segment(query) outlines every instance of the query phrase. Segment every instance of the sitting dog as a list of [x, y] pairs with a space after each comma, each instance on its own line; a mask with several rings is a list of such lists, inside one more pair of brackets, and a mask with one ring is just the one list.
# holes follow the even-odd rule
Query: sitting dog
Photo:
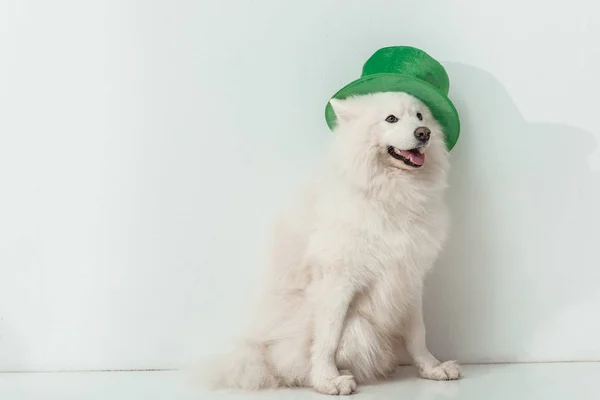
[[297, 386], [309, 386], [324, 394], [345, 395], [353, 393], [359, 384], [372, 383], [393, 373], [399, 364], [402, 348], [406, 349], [424, 379], [453, 380], [461, 377], [459, 365], [452, 361], [440, 362], [427, 350], [422, 311], [422, 295], [426, 274], [432, 267], [446, 239], [449, 219], [444, 197], [449, 165], [442, 127], [425, 104], [415, 97], [403, 92], [385, 92], [350, 97], [343, 100], [331, 99], [330, 103], [337, 117], [337, 125], [327, 166], [295, 199], [294, 203], [276, 222], [273, 232], [267, 283], [250, 330], [232, 353], [213, 365], [213, 384], [219, 387], [251, 389]]

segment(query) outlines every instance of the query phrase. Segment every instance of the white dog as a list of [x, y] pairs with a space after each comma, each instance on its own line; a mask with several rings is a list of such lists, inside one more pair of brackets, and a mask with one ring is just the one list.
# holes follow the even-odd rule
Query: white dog
[[443, 196], [447, 184], [448, 156], [441, 127], [421, 101], [405, 93], [379, 93], [343, 100], [330, 100], [338, 119], [332, 151], [326, 169], [298, 198], [296, 204], [277, 221], [274, 231], [267, 285], [251, 330], [230, 356], [213, 365], [213, 384], [219, 387], [254, 389], [284, 386], [310, 386], [322, 393], [333, 395], [354, 393], [358, 384], [374, 382], [393, 373], [400, 361], [401, 348], [405, 348], [418, 368], [421, 377], [438, 380], [452, 380], [461, 377], [460, 367], [453, 361], [441, 363], [427, 350], [422, 312], [422, 294], [426, 273], [431, 269], [445, 241], [449, 219]]

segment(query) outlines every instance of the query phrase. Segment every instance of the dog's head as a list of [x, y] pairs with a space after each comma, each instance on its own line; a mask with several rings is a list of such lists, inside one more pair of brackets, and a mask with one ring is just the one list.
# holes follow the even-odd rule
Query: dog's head
[[382, 179], [403, 177], [412, 180], [417, 179], [430, 187], [440, 184], [445, 185], [446, 171], [448, 166], [446, 145], [442, 128], [427, 106], [417, 98], [406, 93], [386, 92], [353, 97], [342, 100], [333, 99], [329, 101], [337, 116], [337, 124], [335, 130], [334, 159], [340, 171], [362, 186], [387, 185]]
[[338, 140], [351, 159], [363, 158], [368, 154], [382, 167], [408, 173], [427, 168], [428, 164], [438, 165], [445, 160], [446, 153], [442, 129], [427, 106], [418, 99], [406, 93], [386, 92], [354, 97], [343, 100], [332, 99], [330, 102], [337, 116], [337, 125], [336, 130], [339, 134]]

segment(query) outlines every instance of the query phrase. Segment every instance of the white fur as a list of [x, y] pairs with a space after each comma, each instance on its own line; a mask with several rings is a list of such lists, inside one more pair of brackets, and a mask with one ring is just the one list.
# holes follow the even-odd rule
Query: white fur
[[[441, 128], [425, 105], [406, 93], [381, 93], [342, 100], [331, 100], [338, 118], [331, 155], [322, 173], [299, 194], [294, 205], [278, 219], [273, 232], [268, 281], [251, 330], [231, 354], [213, 366], [213, 383], [218, 387], [250, 389], [284, 386], [310, 386], [325, 394], [352, 394], [358, 384], [374, 382], [393, 373], [399, 363], [400, 351], [404, 345], [423, 378], [441, 380], [458, 379], [462, 373], [455, 362], [440, 363], [426, 348], [422, 311], [422, 293], [424, 278], [434, 263], [445, 241], [449, 218], [443, 198], [448, 164]], [[412, 132], [419, 126], [428, 126], [433, 133], [425, 152], [425, 164], [416, 170], [386, 153], [389, 145], [406, 151], [419, 145]], [[384, 120], [391, 113], [400, 119], [392, 125]], [[423, 122], [416, 117], [417, 111], [423, 114]]]

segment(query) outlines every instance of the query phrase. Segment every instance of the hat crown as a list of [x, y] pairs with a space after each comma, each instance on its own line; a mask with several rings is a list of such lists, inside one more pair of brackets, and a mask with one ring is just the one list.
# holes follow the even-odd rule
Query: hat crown
[[424, 51], [408, 46], [394, 46], [380, 49], [373, 54], [364, 64], [362, 74], [362, 78], [371, 75], [386, 73], [389, 74], [399, 74], [413, 77], [427, 82], [446, 95], [448, 95], [449, 89], [449, 78], [443, 66], [437, 61]]

